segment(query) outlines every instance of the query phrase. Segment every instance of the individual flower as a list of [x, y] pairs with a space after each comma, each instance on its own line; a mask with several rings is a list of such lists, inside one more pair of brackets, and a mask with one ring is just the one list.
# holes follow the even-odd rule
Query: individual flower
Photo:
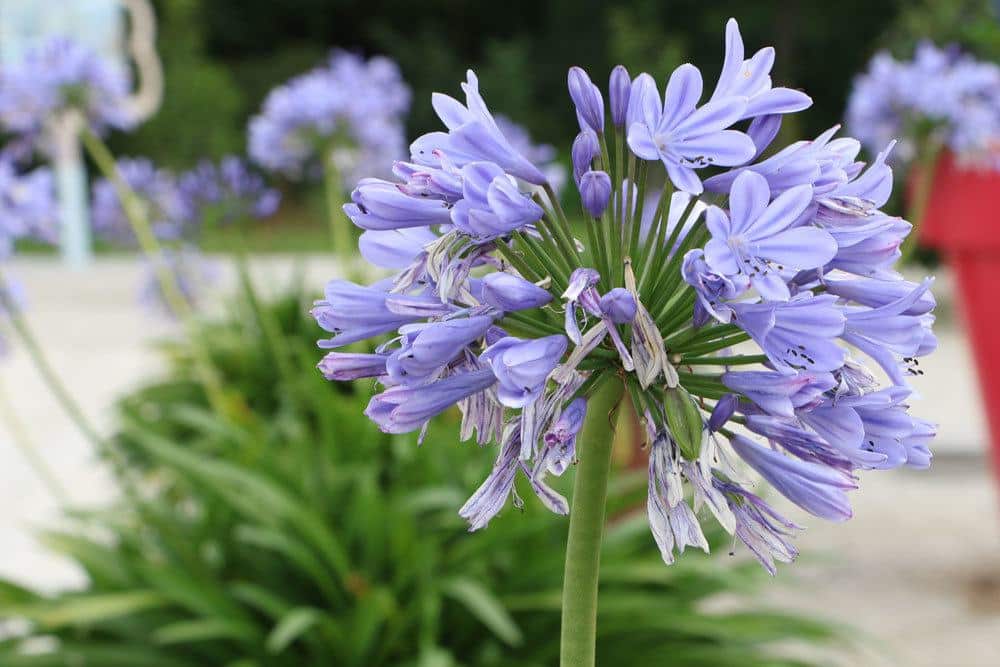
[[40, 133], [48, 121], [68, 111], [78, 111], [90, 127], [98, 131], [108, 128], [125, 129], [134, 123], [127, 108], [128, 82], [124, 68], [105, 60], [85, 46], [66, 37], [55, 37], [27, 51], [19, 62], [4, 67], [0, 73], [0, 122], [9, 132], [30, 136]]
[[329, 173], [339, 173], [346, 187], [363, 176], [388, 175], [392, 161], [405, 154], [404, 117], [409, 108], [410, 92], [395, 63], [384, 57], [375, 57], [368, 60], [344, 51], [334, 51], [326, 64], [292, 79], [269, 93], [259, 114], [249, 121], [248, 155], [261, 167], [293, 179], [307, 178], [332, 169]]
[[811, 185], [801, 185], [783, 192], [772, 200], [770, 190], [764, 177], [752, 171], [740, 175], [734, 182], [730, 193], [729, 214], [714, 205], [706, 212], [706, 223], [712, 237], [705, 247], [705, 259], [710, 269], [725, 277], [743, 276], [762, 297], [771, 300], [788, 300], [790, 293], [782, 273], [793, 274], [797, 271], [823, 267], [837, 254], [837, 244], [829, 233], [816, 226], [798, 224], [800, 217], [812, 201], [813, 191]]
[[443, 160], [460, 167], [471, 162], [485, 161], [495, 163], [510, 175], [535, 185], [547, 184], [547, 179], [540, 169], [518, 150], [505, 135], [480, 94], [477, 76], [469, 69], [466, 82], [461, 85], [466, 97], [465, 105], [451, 97], [437, 92], [432, 97], [432, 103], [435, 111], [449, 132], [432, 132], [417, 139], [411, 146], [411, 156], [414, 162], [429, 166], [440, 166]]
[[[911, 380], [922, 372], [916, 360], [935, 348], [930, 281], [907, 282], [892, 268], [910, 224], [881, 212], [893, 185], [888, 146], [865, 168], [857, 139], [836, 136], [837, 128], [759, 158], [776, 138], [781, 117], [809, 106], [807, 95], [771, 84], [772, 49], [763, 49], [746, 60], [737, 25], [729, 22], [723, 71], [710, 99], [702, 105], [702, 78], [691, 64], [674, 70], [662, 101], [653, 76], [614, 68], [605, 95], [584, 70], [572, 69], [567, 80], [579, 123], [566, 133], [585, 226], [574, 228], [551, 196], [552, 185], [523, 148], [517, 148], [486, 105], [473, 72], [467, 73], [465, 103], [437, 94], [432, 102], [447, 131], [431, 132], [412, 143], [410, 160], [393, 165], [394, 181], [366, 177], [359, 183], [344, 211], [364, 231], [359, 244], [364, 258], [392, 275], [367, 286], [334, 279], [312, 313], [331, 337], [318, 344], [329, 351], [318, 367], [331, 380], [374, 378], [379, 387], [365, 413], [387, 433], [422, 432], [430, 419], [455, 405], [461, 415], [458, 437], [496, 448], [494, 468], [459, 512], [474, 531], [484, 527], [509, 503], [523, 506], [514, 484], [520, 476], [547, 509], [564, 515], [571, 504], [545, 480], [575, 464], [593, 465], [584, 419], [604, 383], [621, 383], [648, 439], [647, 515], [654, 541], [667, 564], [688, 547], [709, 549], [701, 522], [713, 519], [742, 542], [769, 572], [798, 555], [791, 539], [800, 528], [750, 489], [762, 479], [793, 504], [821, 518], [840, 522], [852, 516], [847, 493], [859, 486], [858, 471], [929, 466], [935, 426], [910, 414]], [[636, 174], [636, 159], [618, 160], [603, 154], [610, 142], [649, 162]], [[373, 351], [343, 348], [373, 338]], [[698, 171], [712, 168], [704, 190]]]

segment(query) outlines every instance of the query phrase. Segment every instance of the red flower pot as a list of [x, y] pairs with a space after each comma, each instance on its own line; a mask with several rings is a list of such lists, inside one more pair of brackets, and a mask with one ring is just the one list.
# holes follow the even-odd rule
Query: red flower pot
[[933, 181], [919, 233], [920, 242], [940, 251], [952, 267], [956, 276], [963, 316], [973, 348], [983, 403], [987, 414], [991, 438], [991, 451], [995, 471], [1000, 477], [1000, 347], [997, 343], [997, 336], [1000, 331], [1000, 301], [993, 289], [1000, 274], [1000, 172], [965, 168], [957, 165], [950, 154], [945, 153], [937, 162]]

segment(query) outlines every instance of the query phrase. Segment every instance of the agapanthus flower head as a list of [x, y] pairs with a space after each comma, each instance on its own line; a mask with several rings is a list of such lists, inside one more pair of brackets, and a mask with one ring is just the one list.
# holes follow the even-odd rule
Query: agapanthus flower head
[[336, 169], [346, 186], [364, 176], [388, 175], [393, 161], [405, 155], [404, 117], [409, 108], [410, 92], [394, 62], [384, 57], [373, 57], [367, 61], [358, 55], [338, 50], [331, 55], [327, 63], [292, 79], [269, 93], [259, 114], [249, 124], [249, 154], [254, 161], [264, 168], [294, 179], [314, 176], [328, 168]]
[[856, 77], [848, 102], [847, 115], [849, 129], [873, 152], [880, 150], [891, 140], [900, 139], [900, 145], [893, 155], [902, 162], [911, 160], [928, 147], [948, 147], [962, 162], [1000, 169], [1000, 66], [994, 63], [979, 61], [955, 48], [942, 49], [929, 42], [923, 42], [917, 46], [912, 59], [900, 61], [884, 50], [873, 57], [866, 72]]
[[210, 217], [210, 222], [221, 224], [253, 218], [260, 219], [269, 217], [276, 211], [281, 200], [281, 192], [268, 186], [262, 176], [251, 169], [247, 163], [237, 156], [230, 155], [224, 157], [217, 163], [205, 160], [192, 169], [179, 175], [177, 182], [185, 217], [193, 224], [203, 223]]
[[[139, 301], [158, 312], [172, 316], [177, 315], [162, 290], [160, 279], [164, 271], [170, 274], [182, 297], [191, 308], [201, 305], [204, 291], [216, 282], [219, 271], [198, 251], [198, 242], [205, 225], [211, 222], [222, 223], [235, 219], [270, 213], [277, 204], [277, 193], [269, 189], [260, 177], [247, 169], [243, 162], [235, 158], [226, 158], [217, 165], [205, 162], [179, 177], [169, 170], [157, 167], [150, 159], [125, 157], [116, 161], [117, 172], [133, 195], [139, 213], [146, 218], [163, 251], [161, 257], [147, 260], [139, 290]], [[94, 231], [103, 241], [122, 248], [135, 249], [139, 245], [120, 193], [111, 181], [101, 178], [92, 186], [91, 215]]]
[[[117, 162], [117, 170], [122, 179], [137, 196], [137, 200], [158, 238], [168, 241], [190, 238], [190, 230], [185, 227], [187, 209], [174, 175], [170, 172], [156, 166], [149, 158], [133, 157], [122, 157]], [[95, 233], [101, 238], [113, 244], [135, 247], [136, 241], [124, 207], [114, 184], [108, 179], [100, 178], [92, 186], [91, 215]]]
[[129, 128], [134, 122], [127, 107], [128, 79], [122, 67], [105, 60], [84, 45], [65, 37], [55, 37], [27, 51], [18, 63], [5, 67], [0, 72], [0, 122], [10, 132], [25, 135], [36, 135], [42, 130], [46, 122], [65, 111], [74, 110], [80, 113], [90, 127], [98, 131], [108, 128]]
[[[693, 65], [682, 65], [671, 75], [663, 101], [651, 75], [614, 68], [606, 94], [583, 69], [568, 73], [570, 98], [579, 118], [571, 153], [584, 233], [577, 238], [542, 171], [506, 135], [487, 106], [472, 72], [463, 86], [466, 102], [437, 94], [433, 103], [447, 130], [417, 138], [409, 160], [393, 167], [397, 180], [364, 179], [344, 210], [364, 232], [359, 246], [366, 259], [393, 274], [368, 286], [333, 280], [312, 313], [332, 337], [319, 344], [331, 350], [318, 367], [331, 380], [375, 378], [381, 387], [366, 412], [386, 432], [422, 431], [430, 419], [456, 404], [462, 415], [460, 437], [498, 447], [493, 471], [460, 511], [472, 529], [482, 528], [511, 500], [520, 507], [514, 480], [523, 475], [545, 507], [566, 514], [569, 503], [544, 480], [593, 454], [581, 436], [589, 399], [606, 382], [621, 382], [647, 433], [649, 458], [648, 518], [655, 543], [668, 564], [687, 548], [709, 549], [700, 522], [713, 518], [748, 547], [769, 572], [798, 554], [790, 539], [799, 527], [751, 490], [758, 477], [802, 510], [836, 522], [851, 517], [848, 492], [858, 487], [858, 470], [929, 466], [933, 425], [909, 415], [910, 377], [921, 374], [917, 359], [935, 349], [930, 281], [906, 282], [891, 268], [910, 224], [879, 211], [893, 188], [887, 148], [868, 166], [856, 160], [861, 144], [832, 130], [760, 158], [776, 137], [780, 116], [807, 108], [808, 96], [770, 83], [774, 51], [765, 47], [747, 60], [736, 22], [727, 25], [724, 70], [709, 100], [702, 102], [702, 77]], [[341, 349], [369, 337], [379, 339], [371, 353]]]

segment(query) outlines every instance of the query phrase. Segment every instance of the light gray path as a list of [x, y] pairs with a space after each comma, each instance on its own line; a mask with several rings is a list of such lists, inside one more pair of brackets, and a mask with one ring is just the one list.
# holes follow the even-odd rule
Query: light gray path
[[[916, 383], [923, 397], [916, 412], [941, 423], [936, 449], [940, 463], [927, 473], [876, 473], [864, 475], [862, 492], [855, 494], [855, 519], [843, 525], [825, 525], [812, 518], [801, 519], [808, 529], [799, 542], [806, 556], [796, 566], [783, 568], [777, 582], [765, 590], [765, 599], [860, 626], [875, 639], [862, 656], [844, 660], [844, 665], [959, 666], [1000, 665], [1000, 512], [992, 481], [982, 462], [986, 436], [968, 349], [955, 318], [942, 318], [940, 350], [923, 365], [927, 374]], [[111, 403], [160, 367], [150, 342], [176, 333], [175, 325], [136, 304], [135, 289], [142, 269], [133, 259], [103, 259], [85, 272], [71, 272], [49, 259], [19, 260], [12, 269], [27, 289], [29, 319], [51, 358], [90, 416], [104, 428], [110, 427]], [[56, 506], [10, 444], [8, 431], [0, 424], [0, 574], [51, 589], [78, 583], [80, 574], [63, 561], [48, 554], [32, 537], [34, 529], [56, 521]], [[113, 489], [89, 447], [52, 400], [23, 354], [15, 348], [10, 358], [0, 361], [2, 380], [48, 461], [78, 504], [97, 504], [111, 497]], [[335, 270], [328, 257], [255, 259], [253, 266], [259, 284], [274, 291], [289, 283], [296, 262], [302, 262], [307, 281], [318, 292]], [[220, 295], [232, 288], [234, 276], [222, 270]], [[948, 291], [946, 278], [937, 285], [938, 294]]]

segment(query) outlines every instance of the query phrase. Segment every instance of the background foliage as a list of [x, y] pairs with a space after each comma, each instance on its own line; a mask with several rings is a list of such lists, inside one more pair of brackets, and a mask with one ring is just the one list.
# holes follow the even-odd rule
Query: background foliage
[[[0, 638], [0, 663], [7, 667], [172, 667], [210, 665], [235, 667], [311, 665], [448, 667], [455, 665], [539, 667], [556, 663], [566, 520], [544, 511], [529, 492], [523, 514], [508, 507], [486, 530], [470, 535], [455, 512], [487, 473], [495, 452], [455, 442], [456, 423], [437, 423], [419, 450], [412, 439], [382, 435], [361, 413], [368, 387], [326, 383], [314, 369], [316, 328], [305, 316], [301, 298], [290, 298], [262, 310], [246, 300], [225, 320], [206, 326], [203, 337], [226, 380], [250, 409], [239, 424], [212, 415], [190, 372], [190, 349], [183, 343], [165, 347], [173, 371], [123, 400], [118, 411], [122, 427], [109, 454], [125, 492], [121, 506], [76, 515], [71, 529], [47, 534], [46, 544], [76, 561], [90, 579], [84, 590], [46, 597], [11, 583], [0, 583], [0, 618], [23, 617], [29, 625]], [[599, 649], [600, 664], [793, 667], [810, 663], [778, 657], [770, 648], [780, 640], [820, 641], [833, 637], [831, 628], [808, 618], [750, 607], [745, 596], [741, 611], [706, 613], [703, 605], [719, 593], [746, 595], [767, 578], [758, 566], [690, 553], [672, 568], [662, 565], [642, 512], [646, 474], [622, 472], [616, 476], [602, 571]], [[281, 341], [264, 335], [264, 320], [280, 324]]]
[[528, 127], [537, 138], [564, 148], [572, 138], [574, 120], [565, 87], [566, 69], [575, 64], [586, 67], [600, 80], [618, 63], [663, 77], [684, 60], [697, 63], [710, 81], [721, 67], [724, 22], [730, 15], [738, 18], [749, 49], [772, 44], [779, 52], [774, 74], [782, 84], [805, 89], [815, 98], [815, 108], [802, 119], [808, 125], [788, 129], [799, 136], [812, 136], [840, 121], [851, 80], [878, 48], [889, 48], [902, 55], [910, 51], [917, 35], [927, 35], [939, 43], [957, 42], [985, 58], [1000, 58], [1000, 29], [991, 0], [849, 0], [826, 2], [659, 0], [510, 0], [500, 3], [429, 0], [417, 3], [406, 0], [283, 0], [158, 0], [161, 25], [159, 49], [167, 70], [167, 97], [162, 112], [133, 135], [117, 137], [116, 153], [143, 153], [168, 166], [185, 166], [208, 153], [241, 152], [245, 122], [273, 86], [321, 61], [333, 45], [368, 54], [383, 53], [397, 60], [415, 93], [409, 128], [411, 137], [438, 126], [428, 102], [432, 91], [456, 92], [467, 67], [475, 68], [494, 107]]

